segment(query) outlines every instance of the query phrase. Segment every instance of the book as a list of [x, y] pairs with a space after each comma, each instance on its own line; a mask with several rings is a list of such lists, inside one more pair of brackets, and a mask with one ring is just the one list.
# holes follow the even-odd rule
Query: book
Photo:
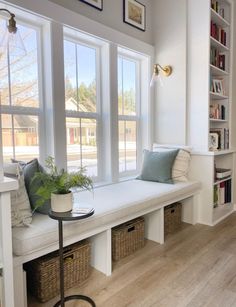
[[225, 182], [221, 182], [219, 185], [220, 189], [219, 187], [219, 203], [220, 205], [224, 205], [225, 201]]
[[84, 206], [84, 208], [76, 206], [74, 206], [72, 212], [72, 213], [77, 214], [87, 214], [93, 211], [95, 209], [93, 208], [85, 208]]

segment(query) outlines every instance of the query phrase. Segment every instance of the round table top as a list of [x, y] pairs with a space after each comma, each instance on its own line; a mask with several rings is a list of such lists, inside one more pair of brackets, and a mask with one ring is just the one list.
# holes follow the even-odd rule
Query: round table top
[[83, 219], [87, 218], [93, 215], [95, 211], [94, 208], [92, 208], [90, 209], [92, 210], [87, 213], [79, 213], [71, 211], [67, 212], [60, 213], [56, 212], [50, 210], [48, 214], [50, 218], [60, 221], [71, 221]]

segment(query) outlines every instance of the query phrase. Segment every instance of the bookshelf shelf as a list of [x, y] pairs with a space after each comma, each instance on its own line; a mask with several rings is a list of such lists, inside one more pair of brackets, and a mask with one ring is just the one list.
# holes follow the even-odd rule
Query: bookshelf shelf
[[218, 181], [214, 182], [214, 185], [217, 185], [228, 180], [232, 179], [232, 176], [230, 176], [221, 180], [216, 180]]
[[210, 37], [211, 46], [215, 47], [216, 48], [221, 52], [228, 52], [229, 50], [229, 48], [221, 43], [219, 41], [212, 37]]
[[229, 97], [225, 95], [218, 94], [214, 92], [210, 92], [210, 98], [214, 100], [222, 100], [230, 98]]
[[211, 20], [219, 25], [219, 26], [224, 27], [229, 27], [230, 25], [230, 23], [219, 14], [213, 9], [211, 7], [210, 11], [211, 9]]
[[210, 67], [212, 75], [219, 76], [228, 76], [229, 74], [228, 72], [221, 69], [211, 64], [210, 63]]
[[213, 225], [217, 224], [218, 223], [234, 212], [234, 207], [232, 203], [226, 203], [228, 204], [221, 205], [213, 209]]
[[210, 122], [221, 123], [227, 123], [228, 121], [229, 120], [215, 119], [210, 118]]

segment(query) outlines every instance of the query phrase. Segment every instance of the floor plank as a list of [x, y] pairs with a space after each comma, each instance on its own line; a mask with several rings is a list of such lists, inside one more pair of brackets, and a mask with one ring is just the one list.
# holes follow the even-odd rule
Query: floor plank
[[[204, 306], [209, 307], [236, 307], [236, 212], [215, 227], [210, 227], [202, 225], [195, 225], [195, 226], [183, 224], [182, 229], [176, 234], [168, 237], [164, 245], [160, 245], [148, 240], [144, 248], [118, 262], [113, 264], [113, 273], [111, 277], [107, 277], [103, 274], [93, 269], [91, 275], [88, 280], [79, 287], [68, 290], [66, 294], [81, 293], [92, 297], [96, 303], [97, 307], [186, 307], [200, 307]], [[34, 298], [29, 297], [28, 307], [51, 307], [58, 299], [58, 297], [44, 304], [40, 304]], [[85, 307], [89, 305], [74, 301], [66, 304], [67, 307]]]

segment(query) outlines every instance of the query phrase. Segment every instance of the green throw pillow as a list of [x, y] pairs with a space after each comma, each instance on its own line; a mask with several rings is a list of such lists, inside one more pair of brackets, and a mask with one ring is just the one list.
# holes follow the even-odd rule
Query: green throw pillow
[[178, 153], [179, 149], [175, 150], [173, 150], [165, 152], [153, 152], [148, 150], [144, 150], [144, 155], [142, 169], [140, 176], [136, 179], [141, 179], [141, 180], [158, 182], [163, 183], [167, 183], [171, 184], [173, 183], [172, 176], [172, 167], [174, 163], [176, 157]]
[[[28, 194], [30, 202], [31, 207], [33, 210], [36, 206], [36, 202], [38, 199], [38, 195], [37, 197], [36, 192], [41, 183], [39, 180], [34, 180], [32, 183], [32, 178], [33, 178], [36, 172], [43, 172], [45, 171], [41, 165], [39, 163], [37, 159], [35, 159], [25, 164], [23, 168], [24, 176], [25, 180], [25, 184]], [[48, 201], [45, 201], [44, 205], [43, 205], [36, 209], [36, 212], [47, 215], [51, 207], [51, 203], [49, 199]]]

